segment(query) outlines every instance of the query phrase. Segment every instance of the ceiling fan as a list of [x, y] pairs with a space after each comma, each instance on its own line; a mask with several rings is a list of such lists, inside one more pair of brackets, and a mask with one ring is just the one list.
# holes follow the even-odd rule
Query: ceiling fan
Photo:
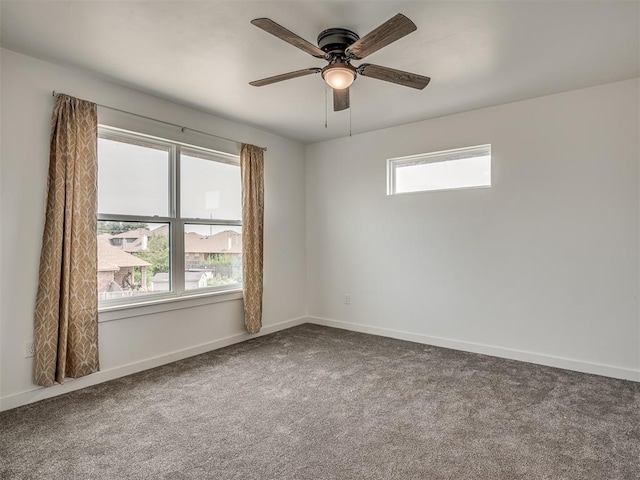
[[368, 63], [364, 63], [356, 67], [351, 64], [351, 60], [360, 60], [416, 30], [416, 25], [404, 15], [398, 14], [393, 17], [361, 38], [353, 31], [342, 28], [331, 28], [323, 31], [317, 36], [318, 47], [271, 20], [267, 18], [260, 18], [250, 21], [253, 25], [316, 57], [328, 61], [328, 65], [323, 68], [314, 67], [295, 71], [250, 82], [251, 86], [263, 86], [282, 81], [321, 72], [322, 77], [333, 90], [334, 111], [349, 109], [349, 88], [358, 75], [369, 77], [421, 90], [431, 81], [429, 77]]

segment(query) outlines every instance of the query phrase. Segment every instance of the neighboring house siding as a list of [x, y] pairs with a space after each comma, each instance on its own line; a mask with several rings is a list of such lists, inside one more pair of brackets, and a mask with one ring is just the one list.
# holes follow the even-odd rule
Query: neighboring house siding
[[98, 292], [104, 292], [108, 291], [108, 288], [112, 281], [114, 281], [114, 271], [99, 271], [97, 277], [98, 288]]
[[113, 287], [110, 283], [115, 282], [118, 286], [122, 286], [124, 276], [131, 272], [139, 271], [141, 276], [140, 289], [144, 291], [147, 289], [147, 269], [151, 264], [119, 248], [112, 245], [110, 240], [98, 238], [98, 263], [97, 267], [98, 273], [97, 277], [99, 298], [103, 299], [112, 297]]

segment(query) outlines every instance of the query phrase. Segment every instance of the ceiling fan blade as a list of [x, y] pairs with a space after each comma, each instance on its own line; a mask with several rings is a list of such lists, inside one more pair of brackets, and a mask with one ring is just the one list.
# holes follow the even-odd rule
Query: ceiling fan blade
[[333, 89], [333, 95], [334, 111], [341, 111], [350, 108], [349, 93], [349, 88], [344, 89]]
[[358, 59], [362, 59], [382, 48], [403, 37], [417, 29], [416, 25], [404, 15], [399, 13], [358, 40], [346, 49], [346, 54], [351, 58]]
[[308, 68], [274, 76], [250, 82], [249, 84], [253, 86], [263, 86], [282, 81], [312, 74], [318, 73], [323, 69], [319, 68]]
[[358, 67], [357, 71], [360, 75], [377, 79], [421, 90], [425, 88], [430, 83], [430, 77], [425, 76], [381, 66], [370, 64], [363, 64]]
[[326, 58], [326, 53], [319, 48], [292, 32], [278, 24], [267, 18], [258, 18], [251, 21], [252, 24], [294, 46], [318, 58]]

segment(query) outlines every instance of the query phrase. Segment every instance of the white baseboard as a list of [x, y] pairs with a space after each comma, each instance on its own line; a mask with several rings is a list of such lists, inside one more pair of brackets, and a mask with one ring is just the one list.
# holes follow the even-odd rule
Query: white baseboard
[[443, 338], [379, 327], [351, 323], [319, 317], [307, 317], [309, 323], [387, 337], [446, 348], [510, 359], [585, 373], [593, 374], [615, 378], [640, 382], [640, 371], [626, 368], [571, 359], [500, 347]]
[[266, 326], [257, 334], [241, 333], [161, 355], [94, 373], [90, 375], [76, 379], [69, 379], [62, 385], [57, 384], [49, 388], [36, 387], [32, 390], [26, 391], [0, 398], [0, 411], [7, 410], [74, 391], [142, 371], [221, 348], [306, 323], [308, 317], [299, 317], [275, 324]]

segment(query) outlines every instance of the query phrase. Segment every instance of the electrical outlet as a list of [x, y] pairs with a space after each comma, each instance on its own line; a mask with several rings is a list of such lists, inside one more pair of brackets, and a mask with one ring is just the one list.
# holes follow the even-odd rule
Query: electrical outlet
[[25, 347], [25, 358], [33, 357], [35, 354], [34, 342], [28, 342]]
[[350, 305], [351, 303], [351, 294], [345, 294], [344, 297], [344, 301], [345, 305]]

